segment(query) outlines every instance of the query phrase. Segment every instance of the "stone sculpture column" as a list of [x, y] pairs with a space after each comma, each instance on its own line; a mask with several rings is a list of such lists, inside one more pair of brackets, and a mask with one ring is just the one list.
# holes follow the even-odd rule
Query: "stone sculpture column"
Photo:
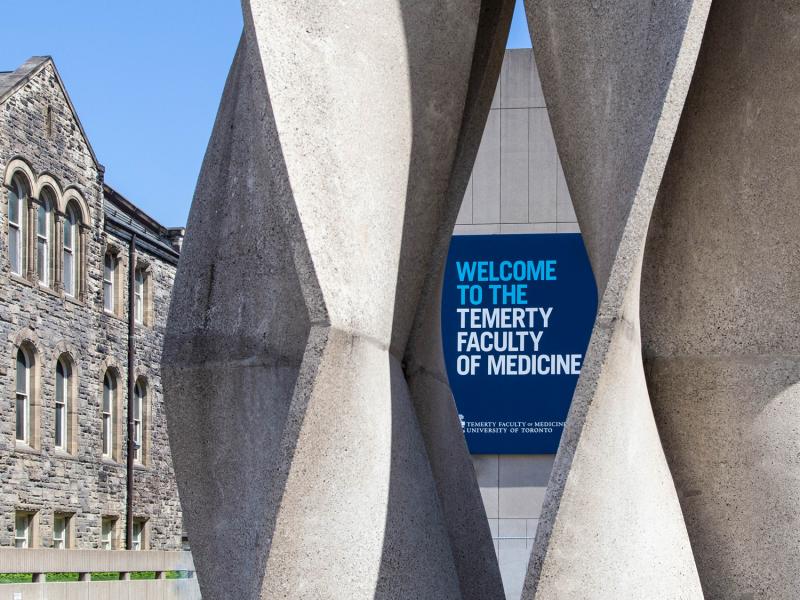
[[[172, 300], [163, 361], [166, 405], [173, 457], [187, 528], [204, 598], [364, 598], [500, 599], [504, 595], [482, 505], [441, 364], [441, 340], [434, 300], [446, 249], [496, 83], [513, 2], [452, 1], [343, 3], [331, 1], [252, 0], [244, 3], [245, 31], [230, 73], [195, 195]], [[442, 431], [454, 443], [446, 447], [436, 444]]]
[[645, 253], [642, 286], [642, 334], [648, 385], [666, 455], [675, 479], [706, 600], [738, 598], [793, 600], [800, 597], [800, 322], [797, 311], [800, 304], [800, 41], [800, 2], [784, 0], [773, 2], [713, 2], [694, 77], [656, 203]]
[[650, 216], [699, 51], [710, 0], [646, 3], [635, 0], [590, 3], [583, 0], [525, 0], [536, 58], [556, 142], [601, 297], [597, 320], [547, 490], [523, 597], [541, 599], [593, 598], [597, 599], [702, 598], [701, 588], [679, 502], [654, 420], [643, 369], [639, 320], [639, 295], [641, 262]]

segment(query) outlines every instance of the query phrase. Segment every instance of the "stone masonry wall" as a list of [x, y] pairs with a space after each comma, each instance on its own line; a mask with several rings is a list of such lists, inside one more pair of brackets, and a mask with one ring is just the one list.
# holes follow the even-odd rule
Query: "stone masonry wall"
[[[127, 243], [103, 232], [103, 172], [94, 159], [62, 91], [53, 64], [48, 60], [23, 87], [0, 104], [0, 175], [5, 176], [9, 162], [16, 157], [25, 160], [36, 178], [49, 173], [63, 190], [72, 185], [83, 197], [89, 216], [86, 244], [86, 294], [83, 301], [65, 297], [63, 292], [47, 288], [11, 273], [8, 250], [8, 188], [0, 188], [0, 418], [0, 546], [13, 546], [15, 510], [37, 511], [34, 546], [51, 547], [53, 512], [75, 513], [71, 520], [72, 548], [99, 548], [102, 516], [117, 517], [116, 544], [123, 544], [126, 476], [124, 443], [116, 462], [102, 457], [101, 434], [102, 377], [108, 365], [119, 371], [118, 440], [124, 440], [127, 405]], [[135, 517], [148, 518], [145, 536], [151, 549], [176, 549], [180, 547], [181, 515], [169, 452], [158, 367], [171, 286], [175, 271], [173, 264], [145, 254], [142, 258], [150, 265], [154, 321], [151, 327], [137, 326], [136, 347], [138, 358], [137, 374], [147, 379], [147, 401], [145, 431], [149, 453], [144, 465], [136, 467], [134, 506]], [[25, 341], [35, 346], [40, 417], [35, 425], [40, 441], [34, 448], [23, 447], [15, 438], [15, 361], [18, 344]], [[57, 358], [65, 351], [72, 357], [78, 384], [75, 447], [70, 454], [54, 448], [55, 369]], [[103, 257], [107, 243], [120, 249], [119, 283], [123, 292], [121, 317], [103, 313]], [[51, 125], [46, 124], [49, 106]]]

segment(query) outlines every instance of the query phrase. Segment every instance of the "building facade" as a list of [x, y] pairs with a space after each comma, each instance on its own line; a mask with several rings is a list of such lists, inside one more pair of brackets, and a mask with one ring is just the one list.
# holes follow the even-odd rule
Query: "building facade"
[[[556, 147], [532, 49], [506, 50], [500, 77], [471, 177], [453, 235], [495, 235], [580, 232]], [[520, 597], [547, 486], [555, 455], [521, 455], [475, 454], [472, 458], [495, 545], [507, 598], [515, 599]]]
[[[0, 546], [122, 549], [125, 545], [127, 486], [130, 474], [127, 467], [128, 411], [132, 409], [134, 440], [132, 512], [134, 548], [177, 549], [181, 544], [181, 514], [169, 451], [159, 369], [163, 333], [183, 230], [165, 228], [104, 183], [104, 170], [93, 151], [54, 64], [49, 57], [34, 57], [15, 71], [0, 74], [0, 210], [3, 230], [0, 239], [0, 476]], [[128, 395], [129, 292], [133, 292], [134, 351], [133, 395]], [[133, 279], [131, 240], [136, 238]]]

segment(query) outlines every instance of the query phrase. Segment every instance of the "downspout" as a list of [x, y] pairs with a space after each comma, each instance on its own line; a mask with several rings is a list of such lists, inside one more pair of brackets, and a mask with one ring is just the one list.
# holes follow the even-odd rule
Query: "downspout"
[[128, 319], [128, 362], [127, 366], [128, 380], [127, 440], [126, 491], [126, 550], [133, 550], [133, 499], [135, 436], [134, 413], [135, 363], [135, 300], [136, 244], [137, 237], [135, 233], [131, 233], [129, 252]]

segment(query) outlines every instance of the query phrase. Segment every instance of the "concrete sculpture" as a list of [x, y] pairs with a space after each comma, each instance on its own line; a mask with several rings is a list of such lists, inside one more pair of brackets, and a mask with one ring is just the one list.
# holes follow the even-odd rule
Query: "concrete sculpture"
[[557, 145], [601, 298], [595, 326], [548, 487], [523, 597], [548, 599], [584, 598], [588, 589], [594, 598], [703, 598], [679, 503], [654, 421], [643, 370], [638, 312], [641, 259], [649, 220], [699, 49], [709, 4], [708, 0], [649, 4], [634, 1], [589, 4], [581, 0], [527, 1], [535, 54]]
[[603, 297], [589, 351], [551, 479], [526, 584], [525, 598], [603, 598], [795, 598], [800, 588], [800, 550], [795, 537], [800, 519], [798, 382], [800, 378], [796, 318], [798, 249], [793, 240], [800, 214], [795, 197], [800, 177], [800, 120], [796, 101], [800, 88], [797, 2], [712, 4], [706, 1], [649, 4], [563, 2], [528, 2], [537, 60], [559, 150], [581, 227]]
[[542, 599], [585, 598], [588, 589], [592, 598], [702, 598], [702, 592], [678, 500], [653, 417], [643, 369], [639, 320], [639, 291], [641, 260], [650, 216], [697, 57], [710, 1], [706, 0], [647, 4], [635, 1], [590, 4], [582, 0], [527, 1], [536, 59], [558, 149], [601, 297], [595, 327], [549, 483], [523, 597]]
[[[173, 299], [164, 354], [164, 382], [172, 448], [187, 526], [204, 598], [419, 598], [492, 600], [504, 596], [486, 520], [442, 363], [439, 316], [441, 277], [448, 244], [497, 79], [514, 1], [458, 0], [351, 2], [251, 0], [244, 3], [245, 29], [225, 91], [196, 192]], [[598, 318], [547, 492], [523, 599], [794, 598], [800, 588], [799, 396], [800, 334], [796, 323], [799, 203], [786, 201], [800, 185], [799, 9], [796, 2], [724, 3], [696, 0], [657, 3], [526, 0], [537, 62], [559, 152], [601, 295]]]
[[442, 366], [436, 296], [447, 246], [498, 76], [513, 3], [472, 0], [407, 3], [271, 2], [245, 1], [245, 31], [230, 74], [194, 201], [172, 304], [164, 356], [165, 390], [173, 455], [187, 526], [204, 598], [250, 598], [501, 598], [503, 593], [488, 526]]
[[713, 2], [701, 53], [656, 204], [645, 251], [642, 284], [642, 336], [648, 384], [659, 429], [678, 492], [706, 599], [755, 598], [790, 600], [800, 595], [800, 323], [797, 317], [800, 292], [798, 229], [800, 225], [800, 40], [800, 3], [793, 1], [770, 2]]

